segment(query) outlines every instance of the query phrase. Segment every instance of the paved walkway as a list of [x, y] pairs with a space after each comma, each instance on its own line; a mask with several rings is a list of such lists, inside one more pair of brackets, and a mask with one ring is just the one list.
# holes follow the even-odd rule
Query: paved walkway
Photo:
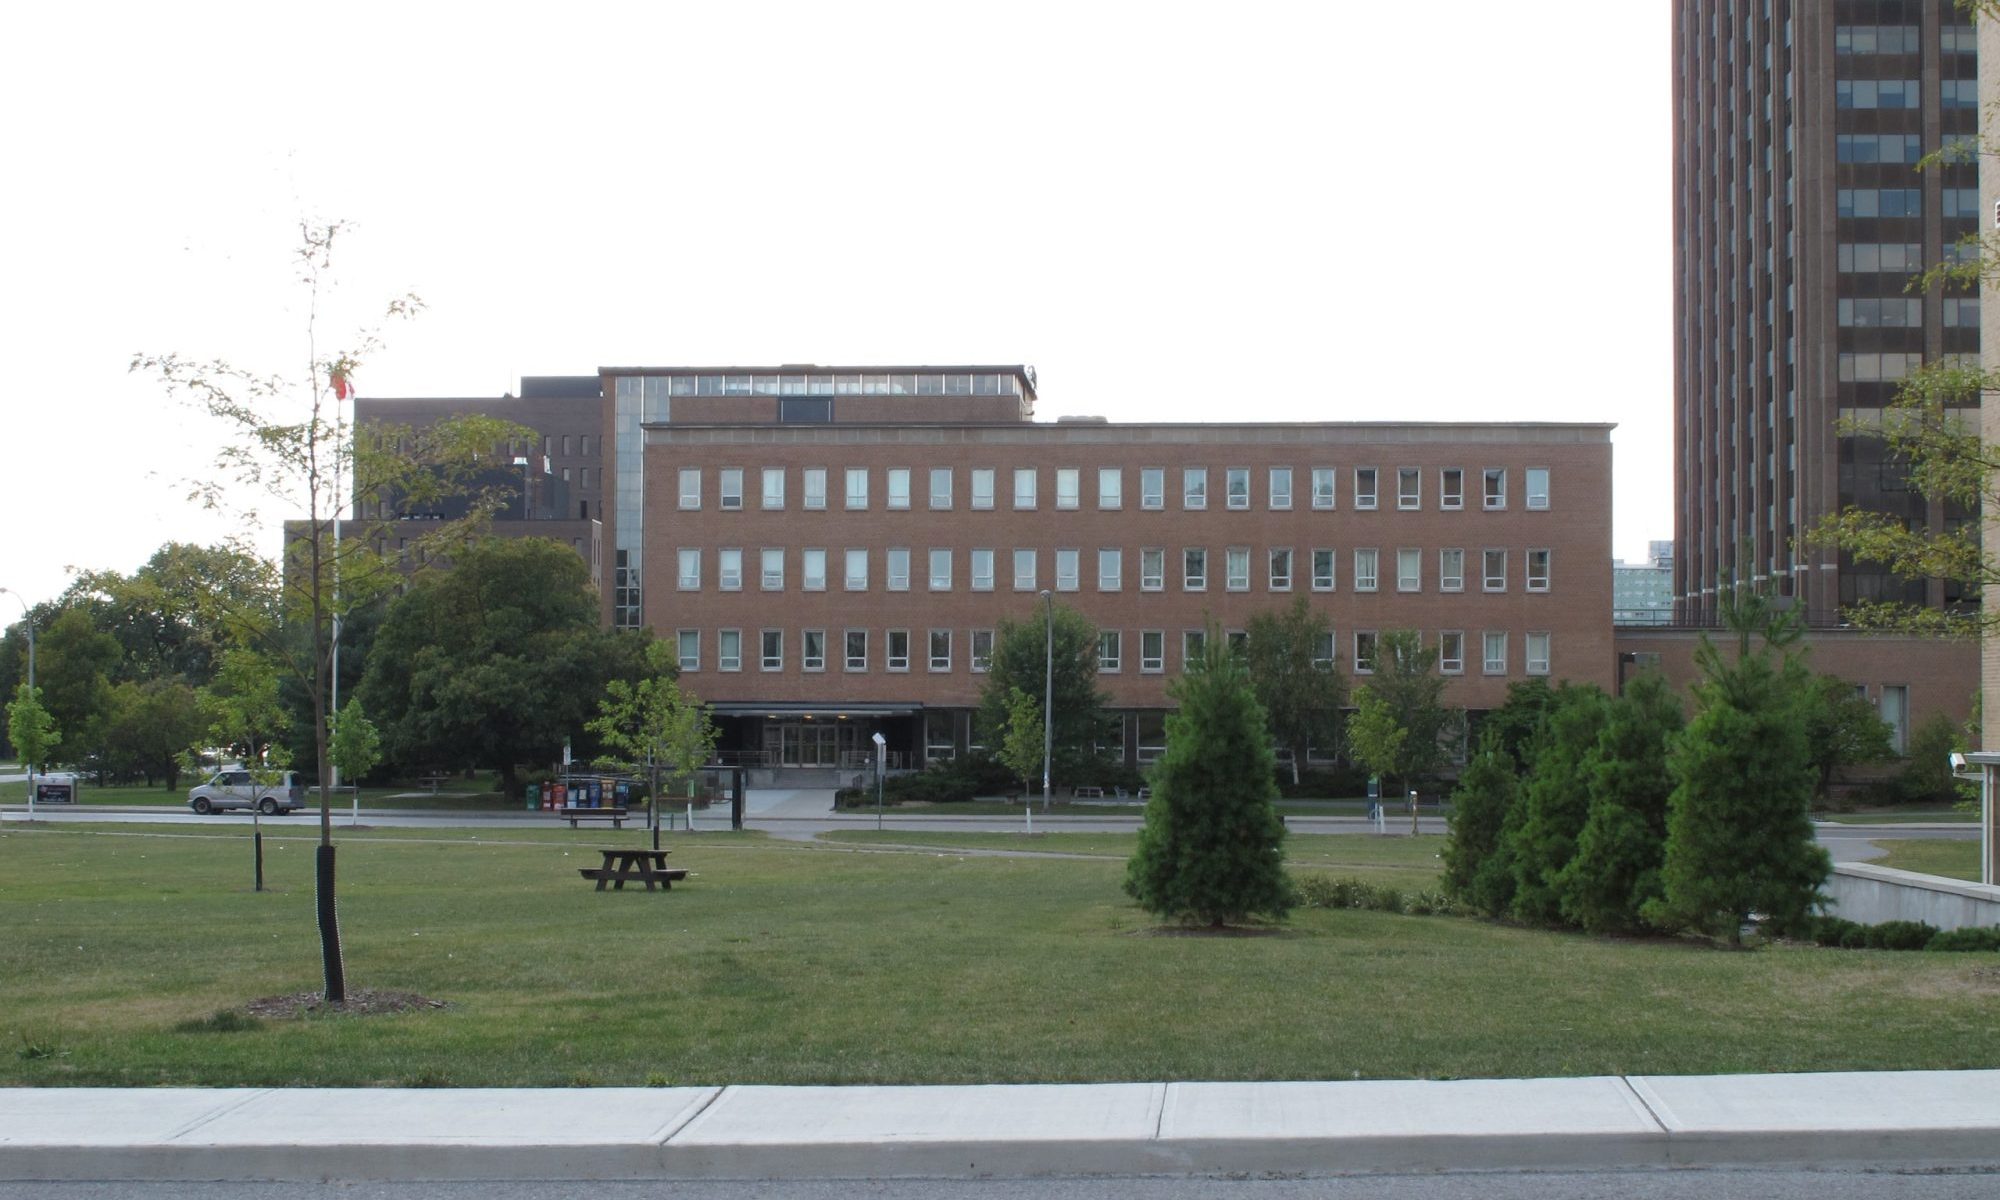
[[1328, 1175], [1446, 1171], [1776, 1166], [2000, 1169], [2000, 1071], [1509, 1080], [856, 1087], [751, 1086], [632, 1089], [0, 1089], [0, 1179], [288, 1180], [961, 1178], [1108, 1175]]

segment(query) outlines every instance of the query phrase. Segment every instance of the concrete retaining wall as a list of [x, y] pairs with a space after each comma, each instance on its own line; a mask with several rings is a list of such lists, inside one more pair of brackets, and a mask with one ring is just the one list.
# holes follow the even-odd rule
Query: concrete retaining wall
[[1837, 863], [1825, 890], [1836, 901], [1831, 914], [1867, 925], [1894, 920], [1921, 921], [1943, 930], [2000, 925], [2000, 886], [1985, 885], [1860, 863]]

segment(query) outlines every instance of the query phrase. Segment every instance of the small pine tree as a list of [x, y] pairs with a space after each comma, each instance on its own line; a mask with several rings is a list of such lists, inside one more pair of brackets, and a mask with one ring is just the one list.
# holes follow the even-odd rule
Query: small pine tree
[[1556, 881], [1562, 917], [1592, 932], [1630, 932], [1643, 926], [1643, 906], [1662, 895], [1660, 873], [1665, 851], [1667, 806], [1673, 784], [1666, 765], [1668, 745], [1686, 723], [1679, 703], [1662, 675], [1648, 671], [1632, 681], [1612, 705], [1588, 767], [1589, 810], [1573, 856]]
[[1449, 894], [1493, 916], [1505, 909], [1511, 896], [1511, 886], [1497, 907], [1489, 907], [1479, 881], [1495, 858], [1507, 812], [1517, 801], [1518, 787], [1515, 764], [1497, 735], [1489, 732], [1461, 774], [1452, 796], [1450, 822], [1443, 854], [1445, 888]]
[[1590, 808], [1589, 773], [1598, 739], [1608, 719], [1609, 703], [1603, 691], [1591, 685], [1558, 688], [1557, 699], [1533, 745], [1533, 760], [1521, 790], [1521, 819], [1515, 829], [1511, 849], [1516, 885], [1512, 911], [1524, 920], [1553, 925], [1563, 920], [1557, 881], [1573, 857]]
[[1219, 926], [1257, 913], [1282, 920], [1294, 904], [1293, 888], [1283, 866], [1284, 827], [1273, 806], [1277, 791], [1268, 724], [1243, 665], [1216, 630], [1210, 630], [1198, 663], [1169, 689], [1179, 708], [1166, 719], [1167, 748], [1151, 774], [1152, 793], [1135, 853], [1129, 863], [1123, 888], [1146, 909], [1165, 919]]

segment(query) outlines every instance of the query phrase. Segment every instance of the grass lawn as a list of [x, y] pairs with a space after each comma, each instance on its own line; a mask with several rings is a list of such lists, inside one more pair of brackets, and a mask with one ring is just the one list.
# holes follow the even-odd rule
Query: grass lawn
[[[341, 836], [341, 916], [351, 988], [413, 990], [450, 1007], [390, 1016], [212, 1020], [252, 999], [318, 987], [309, 835], [267, 836], [267, 894], [251, 892], [248, 829], [23, 828], [0, 826], [0, 1085], [489, 1085], [948, 1082], [1526, 1076], [2000, 1066], [2000, 973], [1991, 954], [1922, 955], [1784, 947], [1743, 954], [1684, 943], [1609, 940], [1522, 930], [1465, 919], [1304, 910], [1270, 936], [1165, 936], [1120, 893], [1121, 859], [865, 853], [730, 833], [673, 836], [674, 861], [694, 874], [670, 893], [596, 892], [575, 874], [593, 845], [643, 842], [634, 830], [384, 831]], [[1426, 839], [1300, 837], [1290, 842], [1302, 866], [1421, 872]]]
[[1879, 842], [1888, 852], [1887, 857], [1871, 860], [1873, 865], [1976, 882], [1980, 876], [1980, 843], [1974, 840], [1927, 839], [1889, 839]]

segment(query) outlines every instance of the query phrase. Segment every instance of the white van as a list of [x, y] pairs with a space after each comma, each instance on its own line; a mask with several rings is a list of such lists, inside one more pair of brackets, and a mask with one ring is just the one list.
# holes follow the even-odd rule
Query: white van
[[275, 782], [258, 784], [250, 771], [242, 769], [226, 769], [217, 772], [205, 782], [189, 791], [189, 803], [194, 812], [204, 814], [214, 811], [254, 808], [266, 815], [295, 811], [304, 806], [303, 791], [294, 772], [287, 771], [279, 774]]

